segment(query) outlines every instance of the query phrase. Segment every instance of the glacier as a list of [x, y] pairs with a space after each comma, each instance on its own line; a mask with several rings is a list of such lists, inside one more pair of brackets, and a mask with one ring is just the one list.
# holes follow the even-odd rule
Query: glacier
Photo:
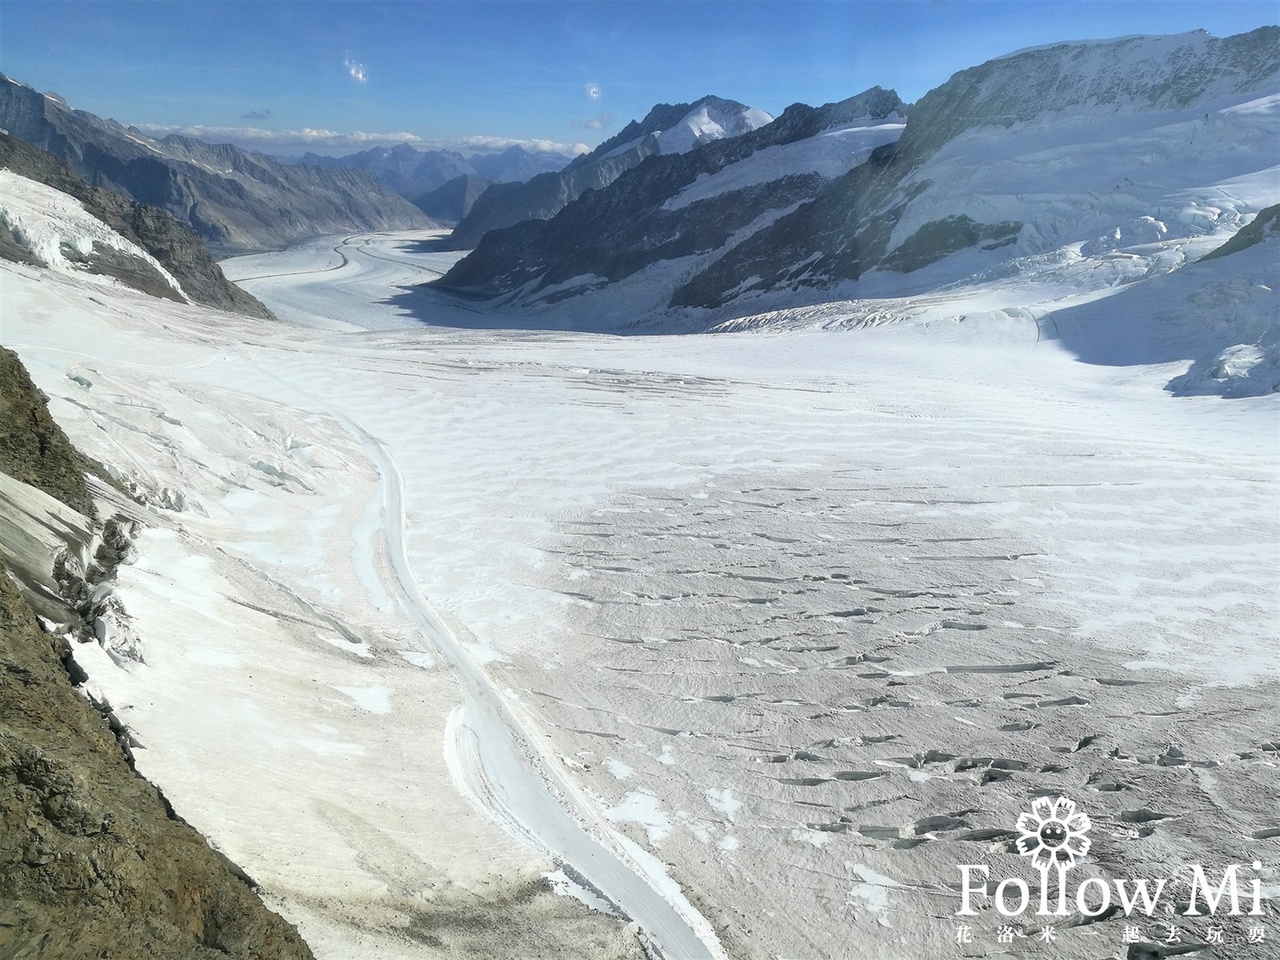
[[[1221, 93], [1208, 119], [1176, 110], [1089, 120], [1090, 146], [1075, 150], [1070, 116], [960, 133], [925, 163], [886, 245], [897, 252], [929, 224], [1009, 218], [1018, 194], [1035, 213], [1000, 250], [962, 249], [912, 272], [877, 270], [821, 298], [802, 284], [717, 314], [645, 313], [703, 264], [685, 260], [522, 314], [420, 286], [459, 262], [437, 231], [350, 233], [222, 262], [226, 273], [269, 306], [280, 324], [152, 298], [64, 261], [0, 264], [4, 331], [75, 444], [110, 467], [132, 497], [96, 484], [100, 506], [136, 524], [136, 548], [114, 587], [127, 644], [78, 643], [74, 657], [135, 743], [136, 765], [325, 957], [520, 956], [606, 958], [945, 956], [956, 949], [960, 865], [980, 862], [1009, 877], [1026, 867], [1009, 843], [1032, 797], [1072, 796], [1094, 823], [1093, 852], [1072, 879], [1167, 875], [1170, 863], [1252, 864], [1274, 912], [1280, 887], [1273, 856], [1280, 649], [1276, 300], [1274, 236], [1219, 258], [1203, 259], [1275, 202], [1273, 94]], [[833, 128], [822, 143], [767, 151], [686, 187], [704, 200], [759, 186], [793, 163], [825, 176], [907, 133], [888, 117]], [[7, 174], [0, 178], [0, 214], [50, 249], [124, 243], [69, 201]], [[1058, 927], [1055, 956], [1084, 960], [1121, 947], [1121, 917]], [[1154, 179], [1127, 185], [1085, 160], [1109, 143]], [[1178, 917], [1182, 935], [1204, 939], [1207, 918]], [[998, 916], [973, 921], [979, 940], [996, 944]]]

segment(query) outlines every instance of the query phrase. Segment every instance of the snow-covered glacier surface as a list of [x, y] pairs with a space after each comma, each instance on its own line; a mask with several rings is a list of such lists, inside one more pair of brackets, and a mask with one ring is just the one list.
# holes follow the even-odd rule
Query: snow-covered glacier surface
[[[1262, 878], [1273, 895], [1277, 747], [1273, 708], [1280, 678], [1276, 398], [1171, 397], [1164, 385], [1188, 369], [1178, 353], [1124, 364], [1084, 363], [1004, 294], [948, 308], [945, 292], [895, 306], [902, 323], [841, 332], [808, 329], [715, 336], [621, 338], [498, 329], [472, 306], [438, 301], [444, 328], [403, 315], [388, 290], [447, 268], [450, 255], [418, 253], [411, 237], [342, 238], [225, 265], [288, 323], [265, 325], [18, 266], [0, 265], [7, 345], [17, 349], [76, 442], [171, 507], [134, 508], [149, 525], [119, 590], [139, 635], [141, 660], [117, 662], [91, 644], [76, 653], [140, 742], [139, 767], [159, 782], [180, 812], [248, 870], [324, 956], [530, 955], [635, 956], [623, 926], [545, 888], [623, 904], [668, 957], [940, 957], [955, 949], [960, 864], [987, 863], [995, 876], [1029, 872], [1008, 842], [1033, 796], [1067, 794], [1090, 813], [1095, 851], [1078, 876], [1166, 876], [1170, 864], [1266, 862]], [[1057, 929], [1056, 956], [1097, 957], [1122, 948], [1120, 919]], [[1139, 301], [1116, 297], [1103, 333], [1150, 320]], [[526, 795], [540, 791], [563, 813], [531, 811]], [[1224, 257], [1221, 282], [1259, 265]], [[972, 922], [994, 949], [998, 916]], [[1033, 950], [1036, 924], [1029, 921], [1013, 950]], [[1186, 936], [1202, 935], [1203, 918], [1184, 918]], [[1162, 322], [1189, 337], [1183, 313]]]

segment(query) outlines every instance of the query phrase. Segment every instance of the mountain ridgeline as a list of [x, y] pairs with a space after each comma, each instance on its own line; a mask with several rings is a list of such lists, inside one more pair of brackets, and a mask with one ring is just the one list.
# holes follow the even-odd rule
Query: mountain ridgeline
[[[475, 251], [439, 281], [439, 285], [475, 295], [494, 296], [527, 286], [531, 295], [585, 276], [594, 287], [624, 278], [659, 262], [726, 251], [736, 233], [776, 213], [812, 199], [827, 181], [820, 152], [785, 149], [814, 141], [827, 131], [866, 131], [857, 144], [844, 143], [851, 158], [897, 139], [906, 107], [896, 93], [876, 87], [847, 100], [817, 108], [793, 104], [776, 120], [737, 135], [707, 142], [681, 153], [648, 153], [603, 188], [585, 191], [550, 220], [531, 219], [510, 228], [486, 233]], [[576, 171], [593, 172], [615, 157], [626, 132], [599, 147], [595, 161], [589, 156], [565, 172], [564, 180]], [[642, 150], [660, 138], [649, 134], [633, 149]], [[495, 191], [491, 188], [473, 210], [473, 216]], [[663, 106], [646, 118], [646, 128], [664, 110]], [[750, 174], [738, 175], [754, 157]], [[561, 293], [584, 293], [581, 285]]]
[[[1019, 220], [976, 221], [970, 214], [929, 208], [934, 181], [926, 166], [945, 146], [982, 127], [1008, 128], [1052, 114], [1059, 122], [1187, 108], [1214, 96], [1258, 92], [1280, 75], [1280, 28], [1271, 27], [1220, 40], [1203, 33], [1163, 38], [1132, 38], [1106, 43], [1062, 44], [1000, 58], [958, 73], [914, 105], [900, 141], [879, 163], [856, 168], [824, 189], [813, 201], [745, 242], [675, 292], [670, 305], [717, 307], [744, 293], [801, 287], [826, 287], [843, 280], [855, 280], [874, 268], [911, 272], [964, 249], [1013, 243], [1023, 225]], [[914, 224], [914, 230], [895, 230], [900, 224]]]
[[322, 234], [432, 227], [434, 222], [403, 198], [390, 191], [369, 171], [284, 164], [227, 144], [210, 144], [189, 137], [169, 136], [157, 141], [119, 124], [72, 108], [55, 96], [40, 93], [0, 74], [0, 129], [51, 154], [90, 185], [110, 189], [140, 203], [159, 208], [186, 222], [217, 256], [282, 248], [292, 242]]
[[769, 123], [769, 115], [734, 101], [709, 96], [690, 104], [657, 104], [642, 121], [633, 121], [590, 153], [577, 157], [562, 171], [538, 175], [524, 183], [496, 184], [482, 193], [450, 236], [449, 245], [455, 249], [471, 249], [486, 232], [529, 220], [548, 220], [587, 191], [602, 189], [650, 156], [683, 153], [710, 142], [740, 136]]
[[475, 184], [522, 182], [539, 174], [559, 171], [573, 159], [571, 155], [554, 152], [532, 152], [516, 144], [499, 152], [477, 153], [468, 157], [451, 150], [419, 150], [408, 144], [399, 144], [393, 147], [379, 147], [340, 157], [329, 157], [308, 153], [301, 158], [301, 163], [328, 168], [340, 167], [368, 170], [390, 189], [425, 210], [429, 209], [420, 200], [461, 177], [471, 181], [468, 189], [476, 192]]
[[[1175, 163], [1163, 137], [1189, 137], [1196, 157], [1249, 170], [1266, 159], [1257, 123], [1231, 112], [1232, 105], [1280, 91], [1280, 27], [1264, 27], [1246, 34], [1217, 39], [1205, 33], [1061, 44], [1019, 52], [961, 71], [908, 108], [879, 88], [822, 108], [795, 105], [768, 126], [671, 156], [653, 155], [548, 216], [482, 232], [469, 222], [502, 196], [491, 187], [454, 234], [454, 246], [475, 249], [435, 284], [452, 291], [536, 309], [624, 286], [633, 276], [631, 301], [610, 301], [635, 319], [667, 310], [714, 310], [717, 317], [741, 316], [782, 304], [828, 300], [835, 290], [874, 272], [915, 273], [964, 253], [966, 270], [1009, 270], [1012, 259], [1043, 254], [1076, 237], [1089, 242], [1129, 219], [1169, 209], [1150, 162]], [[1193, 236], [1215, 227], [1188, 215], [1185, 222], [1159, 226]], [[1220, 138], [1239, 134], [1260, 155], [1238, 154]], [[601, 161], [600, 150], [570, 165], [561, 178]], [[835, 143], [842, 143], [844, 166], [831, 162]], [[1150, 137], [1150, 152], [1132, 145]], [[1049, 174], [1048, 157], [1062, 175]]]
[[[161, 209], [135, 202], [104, 188], [89, 186], [64, 164], [46, 152], [0, 132], [0, 167], [70, 195], [81, 202], [87, 212], [128, 240], [138, 245], [165, 267], [181, 285], [183, 292], [197, 303], [265, 320], [275, 318], [261, 302], [228, 280], [201, 240], [188, 225]], [[84, 267], [111, 274], [134, 289], [171, 299], [182, 299], [149, 265], [140, 260], [127, 264], [118, 254], [104, 262], [104, 251], [97, 251], [99, 257], [86, 256]], [[39, 259], [5, 223], [0, 222], [0, 257], [40, 265]]]

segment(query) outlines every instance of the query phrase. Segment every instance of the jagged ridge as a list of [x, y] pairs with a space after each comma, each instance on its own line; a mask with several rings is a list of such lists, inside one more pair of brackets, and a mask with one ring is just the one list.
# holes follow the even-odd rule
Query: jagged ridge
[[[690, 104], [656, 105], [642, 121], [632, 121], [622, 131], [587, 154], [580, 156], [561, 172], [541, 174], [522, 184], [498, 184], [485, 191], [452, 233], [448, 244], [454, 249], [472, 249], [487, 232], [529, 220], [547, 220], [589, 190], [601, 190], [651, 155], [680, 151], [718, 136], [737, 137], [772, 119], [740, 103], [709, 96]], [[700, 133], [696, 119], [703, 110], [716, 116]], [[669, 134], [687, 120], [690, 128], [681, 136], [673, 139]]]
[[849, 99], [817, 108], [795, 103], [773, 122], [739, 137], [710, 142], [684, 154], [652, 156], [605, 189], [585, 194], [549, 221], [527, 221], [510, 228], [488, 233], [475, 251], [438, 282], [441, 286], [489, 297], [531, 285], [531, 293], [582, 275], [614, 282], [654, 263], [721, 249], [732, 235], [769, 211], [783, 209], [813, 197], [827, 179], [814, 171], [785, 175], [671, 209], [668, 203], [701, 178], [710, 177], [767, 149], [799, 142], [863, 117], [882, 121], [906, 109], [895, 93], [877, 87]]
[[426, 228], [434, 223], [404, 199], [390, 192], [368, 171], [282, 164], [227, 144], [214, 145], [174, 135], [156, 141], [37, 92], [0, 73], [0, 126], [16, 137], [51, 153], [92, 186], [105, 187], [144, 204], [160, 208], [186, 223], [219, 254], [281, 248], [294, 241], [318, 235], [351, 231]]

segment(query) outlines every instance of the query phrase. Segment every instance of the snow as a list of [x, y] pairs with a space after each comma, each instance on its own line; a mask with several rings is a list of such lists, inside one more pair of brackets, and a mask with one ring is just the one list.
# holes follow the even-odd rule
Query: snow
[[609, 773], [618, 780], [625, 780], [633, 776], [634, 770], [629, 766], [614, 758], [607, 758], [605, 762]]
[[85, 271], [67, 259], [62, 248], [65, 243], [83, 255], [92, 254], [95, 242], [119, 250], [145, 262], [157, 271], [176, 292], [184, 296], [180, 284], [149, 254], [86, 212], [80, 202], [62, 192], [0, 168], [0, 223], [6, 224], [27, 248], [54, 270], [77, 274], [90, 282], [116, 288], [125, 286], [114, 278]]
[[663, 154], [676, 154], [688, 152], [700, 144], [709, 141], [739, 136], [772, 122], [772, 116], [762, 111], [752, 108], [741, 110], [714, 102], [696, 107], [677, 123], [658, 134], [659, 152]]
[[717, 810], [725, 815], [729, 820], [733, 820], [736, 812], [742, 808], [742, 802], [734, 797], [731, 788], [717, 789], [713, 788], [707, 790], [705, 794], [708, 803]]
[[[1077, 275], [1097, 268], [1097, 258], [1127, 252], [1138, 256], [1132, 278], [1149, 268], [1151, 251], [1141, 249], [1156, 242], [1177, 251], [1180, 241], [1214, 235], [1224, 239], [1260, 208], [1275, 202], [1279, 170], [1272, 147], [1278, 106], [1274, 95], [1228, 100], [1209, 111], [1202, 108], [1074, 119], [1050, 112], [1036, 122], [969, 130], [942, 147], [912, 179], [924, 187], [895, 226], [889, 246], [893, 250], [925, 224], [951, 216], [968, 216], [981, 223], [1022, 222], [1015, 252], [1022, 256], [1044, 255], [1077, 242], [1080, 259]], [[1022, 266], [1023, 280], [1034, 280], [1035, 267]]]
[[753, 108], [729, 108], [727, 103], [712, 103], [696, 107], [668, 129], [650, 131], [616, 146], [597, 159], [604, 160], [629, 152], [652, 136], [656, 136], [658, 152], [662, 154], [685, 154], [704, 142], [740, 136], [772, 122], [773, 116]]
[[[545, 876], [576, 899], [536, 896], [539, 931], [582, 923], [580, 944], [621, 929], [578, 901], [607, 900], [641, 924], [672, 957], [813, 955], [855, 939], [880, 956], [942, 955], [955, 930], [938, 916], [937, 892], [980, 847], [915, 822], [967, 809], [974, 828], [1008, 828], [1032, 788], [1124, 778], [1124, 791], [1088, 793], [1090, 809], [1119, 817], [1115, 803], [1194, 813], [1211, 801], [1154, 759], [1176, 742], [1215, 779], [1217, 800], [1248, 824], [1264, 818], [1260, 746], [1279, 674], [1276, 397], [1170, 396], [1170, 381], [1200, 372], [1175, 345], [1240, 334], [1218, 373], [1258, 369], [1276, 307], [1265, 247], [1105, 289], [1004, 275], [952, 289], [884, 287], [886, 323], [839, 303], [789, 308], [760, 334], [670, 338], [504, 329], [480, 308], [421, 295], [441, 325], [428, 327], [387, 296], [445, 267], [451, 254], [413, 255], [410, 236], [337, 237], [227, 265], [287, 322], [267, 325], [104, 287], [80, 274], [0, 264], [6, 343], [18, 351], [76, 443], [149, 491], [180, 491], [187, 509], [148, 508], [137, 563], [122, 570], [117, 591], [140, 636], [146, 663], [119, 664], [93, 643], [76, 655], [143, 745], [137, 760], [185, 817], [255, 878], [323, 957], [432, 955], [396, 932], [409, 896], [474, 906], [478, 889]], [[1264, 187], [1239, 178], [1201, 221], [1141, 206], [1093, 221], [1073, 245], [1107, 238], [1094, 260], [1155, 245], [1212, 221], [1214, 236], [1184, 236], [1188, 259], [1256, 206]], [[1189, 815], [1143, 841], [1164, 861], [1236, 842]], [[986, 757], [1068, 769], [1064, 775], [960, 764]], [[890, 829], [928, 842], [904, 849], [875, 838]], [[913, 943], [889, 939], [881, 920], [912, 927]]]
[[382, 686], [357, 687], [338, 685], [333, 685], [334, 688], [348, 697], [361, 709], [377, 714], [386, 714], [391, 712], [391, 692], [388, 687]]
[[[1066, 47], [1081, 48], [1091, 53], [1100, 52], [1096, 48], [1112, 48], [1116, 44], [1125, 44], [1139, 54], [1133, 60], [1158, 57], [1162, 58], [1172, 50], [1192, 44], [1197, 45], [1211, 36], [1207, 31], [1200, 29], [1179, 34], [1156, 36], [1141, 34], [1124, 35], [1112, 38], [1094, 38], [1060, 41], [1021, 48], [992, 59], [1000, 60], [1013, 58], [1027, 53], [1050, 50]], [[1119, 64], [1121, 71], [1130, 64]]]
[[671, 821], [661, 808], [660, 802], [651, 794], [639, 791], [632, 791], [624, 795], [620, 802], [604, 810], [605, 816], [612, 821], [627, 821], [637, 823], [643, 827], [650, 845], [656, 848], [671, 831]]
[[810, 173], [817, 173], [828, 179], [836, 178], [867, 159], [875, 148], [896, 141], [901, 135], [906, 121], [896, 116], [882, 121], [864, 120], [823, 131], [817, 135], [790, 143], [771, 146], [755, 152], [745, 159], [729, 165], [713, 174], [702, 174], [691, 184], [663, 204], [663, 209], [674, 210], [735, 190], [767, 183], [785, 176]]
[[883, 914], [889, 906], [888, 889], [899, 885], [890, 878], [874, 871], [864, 865], [856, 864], [850, 868], [857, 881], [851, 886], [850, 895], [861, 900], [872, 913]]
[[316, 634], [320, 639], [341, 650], [352, 653], [362, 658], [368, 658], [372, 657], [368, 643], [352, 641], [346, 638], [325, 632]]

